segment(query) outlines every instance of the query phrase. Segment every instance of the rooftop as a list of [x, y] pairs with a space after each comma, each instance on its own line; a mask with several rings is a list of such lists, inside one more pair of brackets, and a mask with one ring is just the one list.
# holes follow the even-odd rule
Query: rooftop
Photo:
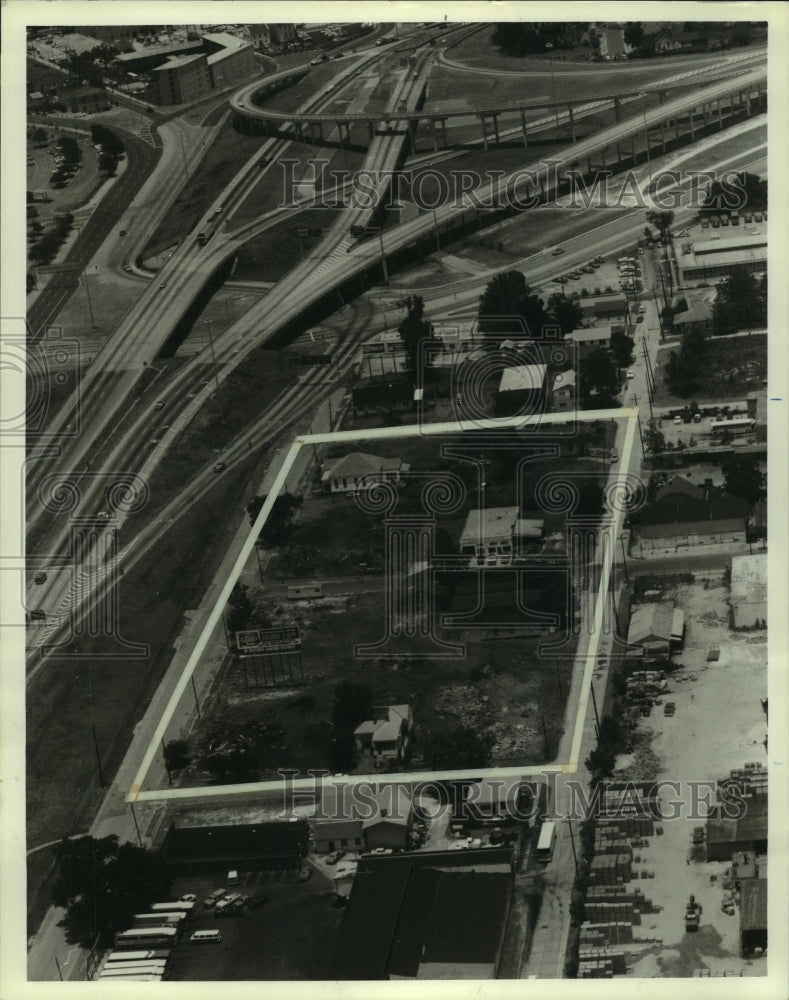
[[565, 389], [574, 388], [576, 384], [576, 374], [574, 370], [571, 369], [567, 371], [558, 373], [555, 377], [553, 387], [555, 393], [559, 389]]
[[542, 364], [532, 364], [508, 368], [503, 371], [498, 392], [533, 390], [540, 390], [545, 383], [546, 366]]
[[459, 540], [460, 549], [470, 545], [493, 543], [499, 541], [511, 541], [514, 528], [520, 513], [518, 506], [475, 509], [470, 510]]
[[655, 603], [636, 606], [633, 610], [628, 631], [628, 642], [637, 644], [652, 637], [656, 637], [670, 641], [674, 628], [674, 606], [670, 604], [659, 604]]
[[577, 329], [568, 334], [568, 338], [578, 343], [601, 340], [610, 340], [612, 331], [610, 325], [603, 325]]
[[767, 880], [763, 878], [743, 880], [741, 884], [740, 909], [740, 930], [762, 930], [767, 928]]
[[732, 558], [730, 589], [732, 602], [742, 601], [759, 602], [766, 600], [767, 594], [767, 557], [766, 553], [736, 556]]
[[399, 458], [384, 458], [367, 453], [355, 452], [330, 461], [322, 476], [322, 481], [326, 481], [332, 478], [341, 477], [359, 478], [368, 475], [374, 475], [389, 471], [400, 471], [407, 472], [410, 467], [407, 463], [403, 463]]

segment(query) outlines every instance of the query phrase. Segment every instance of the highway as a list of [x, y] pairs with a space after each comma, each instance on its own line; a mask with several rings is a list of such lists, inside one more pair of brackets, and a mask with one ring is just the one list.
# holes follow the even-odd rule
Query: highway
[[[351, 225], [366, 225], [371, 215], [371, 209], [353, 208], [342, 213], [318, 249], [318, 262], [311, 256], [302, 261], [255, 307], [226, 331], [217, 347], [217, 360], [223, 367], [223, 378], [241, 362], [246, 352], [237, 347], [240, 342], [247, 350], [264, 342], [302, 310], [353, 274], [366, 269], [379, 258], [378, 241], [358, 244], [347, 233]], [[195, 267], [188, 271], [182, 264], [166, 300], [157, 296], [163, 289], [149, 286], [140, 303], [146, 329], [155, 331], [161, 344], [180, 313], [173, 314], [172, 300], [196, 280], [205, 282], [213, 269], [209, 263], [208, 268]], [[431, 216], [418, 217], [380, 237], [387, 254], [418, 239], [420, 235], [466, 211], [465, 207], [447, 206], [437, 209], [435, 222]], [[763, 78], [761, 70], [751, 70], [740, 80], [710, 86], [690, 98], [686, 95], [650, 113], [656, 120], [701, 100], [712, 100], [734, 84], [748, 85]], [[117, 379], [108, 377], [94, 382], [90, 400], [102, 408], [92, 426], [111, 426], [119, 403]], [[558, 156], [559, 170], [576, 162], [584, 154], [623, 137], [633, 126], [632, 122], [625, 122], [568, 148], [564, 156]], [[415, 81], [407, 71], [393, 95], [393, 100], [411, 102], [418, 99], [422, 80], [419, 71]], [[387, 162], [402, 137], [386, 135], [376, 138], [369, 162]], [[81, 436], [66, 468], [78, 469], [94, 454], [93, 442], [87, 434]], [[93, 494], [89, 489], [83, 502], [85, 511], [95, 513], [102, 506], [98, 500], [100, 485], [95, 483]], [[124, 376], [130, 386], [136, 381], [140, 370], [138, 366]], [[306, 290], [295, 302], [291, 291], [294, 286]], [[48, 551], [61, 551], [50, 538]], [[31, 488], [38, 487], [38, 476], [31, 475]], [[128, 451], [119, 447], [116, 451], [128, 460]], [[129, 343], [127, 354], [135, 354], [135, 345]], [[60, 532], [59, 545], [65, 543], [65, 532]], [[37, 511], [31, 512], [31, 523], [35, 524]], [[65, 599], [62, 594], [55, 605], [62, 606]], [[502, 187], [510, 181], [506, 177], [498, 186]], [[533, 166], [538, 176], [540, 164]], [[51, 609], [51, 595], [46, 595]]]

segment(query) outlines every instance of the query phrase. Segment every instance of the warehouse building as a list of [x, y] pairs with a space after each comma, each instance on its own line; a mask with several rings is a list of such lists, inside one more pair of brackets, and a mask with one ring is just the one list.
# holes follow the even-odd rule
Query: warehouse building
[[681, 284], [697, 282], [712, 278], [727, 277], [735, 267], [744, 266], [751, 272], [762, 273], [767, 270], [767, 234], [739, 234], [730, 238], [717, 238], [692, 241], [685, 239], [675, 240], [674, 248]]

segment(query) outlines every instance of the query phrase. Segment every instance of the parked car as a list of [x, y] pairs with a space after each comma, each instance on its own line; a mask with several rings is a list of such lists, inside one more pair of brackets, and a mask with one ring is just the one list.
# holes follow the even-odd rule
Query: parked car
[[674, 702], [667, 702], [664, 706], [663, 712], [664, 716], [670, 717], [674, 715], [676, 710], [676, 706]]
[[679, 415], [675, 415], [673, 422], [676, 425], [680, 425], [684, 422], [683, 421], [682, 417]]
[[298, 881], [305, 881], [309, 880], [312, 874], [312, 870], [311, 866], [301, 870], [298, 874]]
[[260, 895], [256, 894], [251, 896], [247, 904], [248, 909], [255, 909], [259, 907], [267, 902], [267, 897], [264, 895]]
[[552, 256], [557, 256], [562, 254], [566, 251], [562, 248], [557, 248], [553, 251], [552, 252]]
[[694, 827], [692, 839], [693, 844], [702, 844], [705, 839], [705, 831], [703, 826]]
[[192, 893], [187, 893], [180, 896], [180, 901], [187, 902], [197, 902], [197, 896]]
[[326, 856], [325, 860], [326, 864], [330, 865], [334, 865], [345, 856], [345, 852], [340, 850], [332, 852]]
[[638, 315], [636, 320], [637, 324], [639, 324], [643, 323], [644, 317], [643, 315]]
[[213, 892], [203, 900], [203, 907], [210, 909], [215, 907], [219, 900], [223, 898], [226, 893], [226, 889], [220, 889]]
[[632, 369], [627, 371], [626, 376], [628, 380], [633, 379], [634, 377], [634, 372]]

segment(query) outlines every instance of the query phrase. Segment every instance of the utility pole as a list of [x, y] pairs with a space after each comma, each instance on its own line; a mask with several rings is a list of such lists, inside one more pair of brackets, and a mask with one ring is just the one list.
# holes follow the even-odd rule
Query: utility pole
[[220, 393], [220, 387], [212, 334], [211, 320], [207, 319], [205, 322], [208, 332], [209, 341], [215, 380], [217, 402], [221, 423], [225, 421]]
[[163, 760], [167, 772], [168, 778], [168, 784], [172, 786], [172, 777], [170, 768], [168, 762], [166, 748], [163, 736], [162, 738]]
[[623, 562], [623, 566], [625, 574], [626, 581], [629, 581], [628, 570], [627, 572], [626, 552], [624, 542], [624, 537], [620, 534], [620, 541], [622, 549]]
[[95, 725], [91, 724], [93, 742], [96, 755], [100, 783], [102, 788], [106, 787], [99, 750]]
[[140, 831], [135, 812], [133, 803], [129, 803], [134, 824], [138, 839], [139, 845], [140, 847], [144, 847]]
[[571, 819], [567, 816], [568, 831], [569, 829], [572, 851], [573, 855], [576, 874], [578, 873], [578, 860], [574, 838], [572, 828], [572, 824]]

